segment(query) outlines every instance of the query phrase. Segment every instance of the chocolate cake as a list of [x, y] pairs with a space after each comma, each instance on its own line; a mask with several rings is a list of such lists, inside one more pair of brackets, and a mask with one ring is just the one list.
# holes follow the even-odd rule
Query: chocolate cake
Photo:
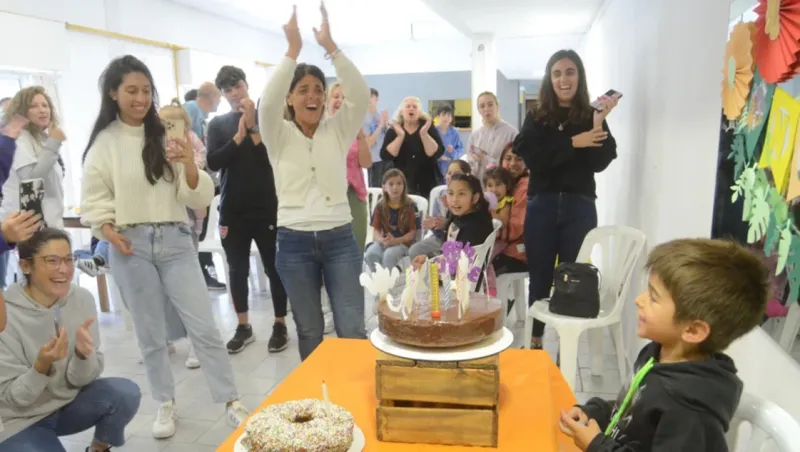
[[381, 332], [395, 342], [415, 346], [429, 348], [441, 348], [462, 346], [481, 341], [494, 333], [503, 328], [504, 318], [502, 304], [499, 299], [489, 299], [485, 294], [471, 293], [469, 307], [460, 321], [458, 317], [458, 303], [453, 299], [446, 308], [441, 308], [441, 317], [437, 320], [431, 319], [429, 295], [425, 294], [415, 302], [413, 311], [405, 321], [399, 312], [393, 312], [383, 300], [380, 304], [378, 311], [378, 327]]

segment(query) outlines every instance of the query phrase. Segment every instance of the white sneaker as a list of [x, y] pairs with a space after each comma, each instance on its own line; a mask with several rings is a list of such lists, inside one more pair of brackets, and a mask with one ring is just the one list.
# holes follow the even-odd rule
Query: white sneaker
[[177, 408], [173, 399], [172, 401], [164, 403], [159, 407], [156, 419], [152, 428], [152, 434], [155, 439], [163, 439], [171, 437], [176, 433], [176, 424], [178, 417]]
[[231, 427], [236, 428], [250, 415], [250, 411], [246, 408], [245, 408], [241, 402], [237, 400], [231, 403], [231, 405], [227, 407], [226, 411], [227, 419], [228, 423]]
[[200, 362], [196, 355], [193, 345], [190, 342], [189, 347], [188, 354], [187, 358], [185, 362], [185, 366], [189, 369], [196, 369], [201, 366]]
[[86, 274], [92, 277], [96, 277], [99, 272], [99, 267], [93, 259], [79, 259], [76, 263], [77, 268], [82, 271]]
[[328, 312], [324, 314], [324, 334], [329, 334], [333, 332], [334, 331], [334, 327], [333, 316], [332, 312]]

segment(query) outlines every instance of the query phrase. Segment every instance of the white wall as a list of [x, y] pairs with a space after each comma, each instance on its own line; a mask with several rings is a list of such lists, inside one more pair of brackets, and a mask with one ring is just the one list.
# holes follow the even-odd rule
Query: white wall
[[[721, 70], [729, 19], [730, 0], [706, 0], [699, 2], [688, 0], [612, 0], [588, 33], [582, 53], [586, 66], [590, 92], [596, 96], [612, 88], [624, 94], [619, 106], [609, 117], [610, 128], [617, 141], [619, 158], [598, 177], [598, 212], [600, 224], [622, 224], [639, 228], [647, 234], [649, 246], [680, 237], [708, 237], [710, 233], [717, 161], [721, 103], [720, 98]], [[636, 338], [635, 321], [623, 323], [630, 359], [634, 358], [641, 344]], [[628, 303], [626, 317], [635, 319], [633, 303]]]
[[[128, 42], [66, 29], [66, 23], [118, 33], [189, 48], [196, 52], [199, 63], [189, 66], [192, 73], [185, 77], [192, 83], [213, 79], [218, 68], [225, 64], [239, 64], [247, 73], [256, 98], [266, 82], [266, 70], [254, 64], [256, 60], [277, 63], [287, 48], [284, 38], [276, 34], [263, 32], [210, 13], [202, 12], [165, 0], [0, 0], [0, 42], [11, 43], [27, 40], [24, 46], [0, 45], [0, 68], [51, 74], [60, 98], [60, 111], [68, 141], [63, 153], [67, 169], [65, 185], [67, 206], [78, 204], [81, 172], [81, 156], [86, 145], [99, 105], [98, 77], [112, 58], [125, 54], [133, 54], [145, 62], [153, 74], [163, 105], [180, 94], [176, 82], [171, 49]], [[311, 62], [323, 62], [322, 54], [315, 42], [308, 44], [301, 57]]]

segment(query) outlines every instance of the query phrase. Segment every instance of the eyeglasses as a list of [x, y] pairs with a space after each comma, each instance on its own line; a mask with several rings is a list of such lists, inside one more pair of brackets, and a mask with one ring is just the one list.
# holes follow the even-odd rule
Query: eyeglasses
[[58, 256], [36, 256], [36, 258], [43, 260], [49, 269], [54, 270], [58, 270], [61, 266], [62, 262], [69, 268], [74, 266], [75, 260], [73, 256], [62, 257]]

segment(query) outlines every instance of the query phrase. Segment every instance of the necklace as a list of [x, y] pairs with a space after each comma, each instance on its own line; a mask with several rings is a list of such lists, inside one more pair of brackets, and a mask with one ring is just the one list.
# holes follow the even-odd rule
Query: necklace
[[567, 121], [563, 121], [565, 122], [559, 123], [558, 128], [559, 131], [563, 131], [564, 129], [564, 125], [565, 125]]

